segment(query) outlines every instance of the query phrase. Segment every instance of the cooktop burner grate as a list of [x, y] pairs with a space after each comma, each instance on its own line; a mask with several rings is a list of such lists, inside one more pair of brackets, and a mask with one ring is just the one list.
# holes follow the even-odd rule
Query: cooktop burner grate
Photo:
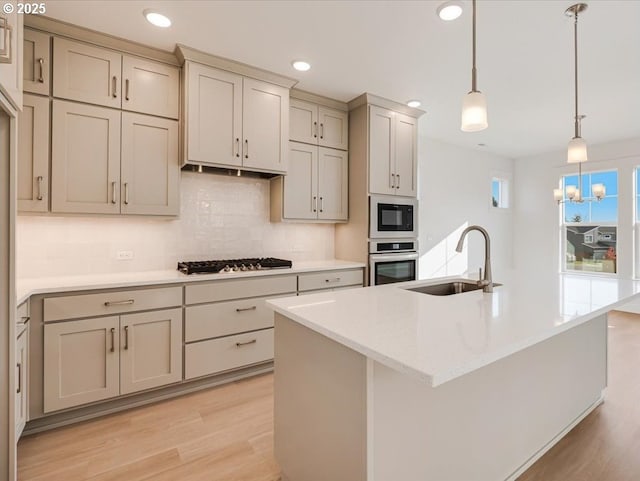
[[178, 262], [177, 269], [185, 274], [210, 273], [226, 272], [247, 271], [280, 268], [292, 268], [292, 261], [268, 257], [266, 258], [245, 258], [237, 259], [215, 260], [184, 262]]

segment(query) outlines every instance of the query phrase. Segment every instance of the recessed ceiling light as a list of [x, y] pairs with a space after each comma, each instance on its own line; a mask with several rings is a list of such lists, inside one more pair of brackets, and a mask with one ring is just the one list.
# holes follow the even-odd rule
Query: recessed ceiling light
[[297, 60], [292, 62], [292, 65], [296, 70], [301, 71], [308, 71], [311, 67], [311, 65], [307, 62], [305, 61]]
[[171, 26], [171, 20], [164, 15], [149, 9], [143, 10], [143, 14], [147, 20], [149, 22], [155, 26], [165, 28]]
[[422, 103], [418, 100], [410, 100], [406, 102], [409, 107], [415, 108], [419, 107], [421, 104]]
[[462, 6], [461, 2], [455, 1], [447, 1], [439, 6], [437, 9], [437, 13], [439, 17], [443, 20], [447, 21], [451, 21], [457, 19], [462, 13]]

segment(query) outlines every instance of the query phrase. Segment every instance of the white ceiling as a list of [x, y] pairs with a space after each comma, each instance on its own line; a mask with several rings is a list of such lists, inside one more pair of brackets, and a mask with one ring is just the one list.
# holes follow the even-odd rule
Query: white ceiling
[[[179, 43], [299, 79], [299, 88], [347, 102], [365, 91], [401, 102], [418, 97], [427, 113], [422, 122], [422, 131], [431, 138], [476, 149], [483, 142], [487, 151], [514, 158], [565, 148], [573, 133], [573, 19], [564, 16], [564, 10], [575, 2], [560, 0], [481, 0], [477, 1], [478, 85], [488, 99], [489, 129], [476, 133], [462, 133], [459, 128], [461, 101], [471, 84], [471, 0], [464, 1], [465, 11], [457, 21], [443, 23], [434, 12], [441, 1], [330, 1], [190, 1], [167, 0], [95, 1], [49, 0], [46, 4], [48, 16], [167, 50]], [[592, 144], [640, 136], [640, 27], [640, 0], [592, 0], [579, 22], [580, 82], [580, 112], [587, 115], [582, 128], [583, 137]], [[153, 27], [141, 16], [144, 8], [154, 8], [169, 16], [174, 24], [168, 29]], [[313, 69], [304, 73], [292, 70], [291, 60], [308, 59]]]

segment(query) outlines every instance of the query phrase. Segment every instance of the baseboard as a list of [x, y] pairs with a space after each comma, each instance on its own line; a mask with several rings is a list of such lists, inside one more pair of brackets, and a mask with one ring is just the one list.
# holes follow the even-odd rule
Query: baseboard
[[604, 396], [602, 393], [599, 398], [574, 420], [557, 435], [537, 452], [511, 475], [504, 480], [506, 481], [515, 481], [520, 476], [565, 436], [589, 414], [604, 402]]

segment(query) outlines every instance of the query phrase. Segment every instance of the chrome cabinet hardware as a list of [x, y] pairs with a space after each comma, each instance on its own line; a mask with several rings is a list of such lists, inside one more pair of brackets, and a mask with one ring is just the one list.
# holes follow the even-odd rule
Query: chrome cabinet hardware
[[117, 306], [126, 305], [130, 305], [134, 304], [135, 300], [133, 299], [126, 299], [128, 300], [116, 301], [108, 301], [104, 302], [104, 306], [106, 307]]
[[21, 317], [21, 322], [19, 322], [17, 323], [17, 327], [21, 327], [25, 325], [30, 321], [30, 317], [28, 316], [24, 317]]
[[336, 277], [336, 278], [329, 279], [325, 279], [325, 282], [328, 283], [336, 282], [340, 282], [341, 278], [340, 277]]
[[17, 384], [18, 384], [16, 392], [18, 394], [20, 394], [22, 389], [22, 367], [21, 363], [17, 363], [18, 375], [18, 380]]
[[313, 212], [317, 212], [317, 197], [315, 196], [313, 196]]
[[129, 79], [126, 79], [125, 82], [125, 100], [128, 101], [130, 100], [129, 95], [129, 87], [130, 83]]
[[127, 350], [128, 350], [129, 346], [129, 326], [124, 326], [125, 336], [125, 340], [124, 349]]
[[114, 75], [112, 78], [112, 94], [113, 98], [117, 98], [117, 77]]
[[396, 174], [396, 181], [397, 179], [396, 185], [396, 189], [399, 189], [400, 187], [400, 175], [398, 174]]
[[313, 122], [313, 129], [314, 135], [313, 133], [314, 138], [317, 138], [318, 130], [317, 122]]
[[37, 179], [37, 192], [38, 192], [37, 196], [37, 200], [39, 201], [43, 200], [42, 188], [43, 176], [37, 176], [36, 181]]
[[236, 144], [236, 150], [235, 155], [236, 157], [240, 157], [239, 148], [240, 150], [239, 139], [240, 138], [236, 138], [235, 140]]
[[110, 352], [114, 352], [115, 350], [115, 328], [111, 328], [110, 330], [111, 338], [111, 343]]
[[128, 184], [126, 181], [124, 184], [124, 202], [127, 206], [129, 203], [129, 191]]
[[8, 23], [8, 19], [0, 16], [0, 31], [4, 31], [4, 38], [3, 47], [0, 51], [0, 63], [12, 63], [12, 48], [11, 37], [12, 27]]
[[44, 76], [43, 78], [44, 69], [43, 64], [44, 66], [44, 58], [40, 58], [38, 59], [39, 67], [39, 75], [38, 82], [43, 83], [44, 83]]
[[318, 199], [320, 200], [320, 204], [319, 211], [322, 212], [323, 212], [323, 198], [322, 196]]
[[112, 198], [111, 202], [112, 204], [116, 204], [116, 183], [114, 180], [112, 183]]
[[320, 123], [320, 139], [323, 139], [324, 137], [324, 127], [323, 123]]
[[252, 340], [245, 342], [236, 342], [236, 347], [240, 347], [252, 344], [254, 344], [258, 341], [256, 339], [252, 339]]
[[236, 308], [236, 312], [252, 311], [257, 309], [257, 306], [253, 305], [255, 306], [253, 306], [246, 308]]
[[391, 173], [391, 188], [395, 188], [395, 174], [393, 173]]
[[246, 138], [245, 141], [245, 151], [244, 158], [246, 159], [250, 158], [249, 157], [248, 141]]

